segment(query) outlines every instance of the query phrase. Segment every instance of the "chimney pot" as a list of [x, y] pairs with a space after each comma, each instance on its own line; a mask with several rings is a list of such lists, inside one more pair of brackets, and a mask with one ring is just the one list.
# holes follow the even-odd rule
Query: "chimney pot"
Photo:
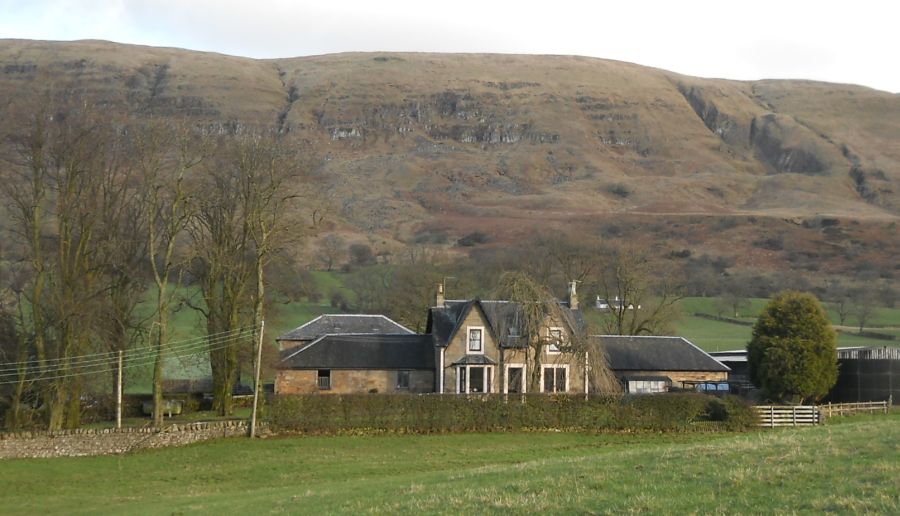
[[445, 302], [444, 289], [443, 283], [438, 283], [436, 287], [435, 303], [434, 304], [435, 307], [439, 307], [441, 308], [445, 306]]
[[576, 310], [579, 308], [579, 304], [576, 287], [578, 283], [573, 279], [569, 284], [568, 295], [569, 293], [569, 305], [570, 309]]

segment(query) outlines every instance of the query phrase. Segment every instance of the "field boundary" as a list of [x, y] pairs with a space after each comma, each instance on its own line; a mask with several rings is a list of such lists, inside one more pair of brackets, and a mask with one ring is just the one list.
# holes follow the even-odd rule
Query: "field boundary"
[[841, 416], [850, 414], [869, 413], [882, 413], [887, 414], [890, 408], [891, 400], [878, 402], [862, 402], [829, 404], [821, 405], [818, 407], [824, 417]]
[[748, 321], [727, 317], [710, 314], [702, 312], [695, 312], [693, 315], [696, 317], [720, 322], [749, 327], [753, 326], [755, 322]]
[[24, 458], [68, 457], [121, 454], [143, 449], [151, 449], [180, 446], [215, 438], [247, 436], [249, 432], [248, 422], [244, 420], [232, 420], [228, 421], [198, 422], [169, 425], [163, 428], [145, 427], [114, 429], [81, 429], [54, 431], [21, 432], [0, 434], [0, 459]]
[[801, 405], [793, 406], [782, 406], [769, 405], [765, 406], [753, 406], [759, 419], [758, 426], [767, 427], [798, 426], [804, 426], [817, 425], [823, 422], [822, 414], [817, 406], [805, 406]]

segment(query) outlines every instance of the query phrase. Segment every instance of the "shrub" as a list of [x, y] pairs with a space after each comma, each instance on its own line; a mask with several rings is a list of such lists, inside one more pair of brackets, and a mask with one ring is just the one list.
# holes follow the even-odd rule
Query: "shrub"
[[486, 243], [488, 240], [488, 236], [480, 231], [475, 231], [464, 236], [459, 239], [457, 243], [459, 247], [471, 247], [480, 244]]
[[614, 183], [606, 186], [606, 191], [613, 195], [624, 199], [629, 197], [633, 193], [631, 188], [627, 185], [620, 183]]
[[343, 311], [349, 311], [349, 303], [344, 294], [339, 291], [333, 291], [330, 298], [330, 306], [334, 308], [338, 308]]
[[822, 306], [812, 294], [796, 292], [784, 292], [779, 294], [767, 304], [754, 326], [751, 340], [747, 347], [749, 372], [753, 383], [761, 388], [764, 394], [771, 400], [797, 402], [819, 399], [826, 395], [837, 379], [837, 357], [835, 333]]
[[746, 400], [737, 396], [729, 395], [722, 398], [712, 398], [707, 406], [707, 419], [710, 421], [721, 422], [725, 429], [733, 431], [745, 430], [753, 427], [757, 421], [757, 416], [752, 407]]

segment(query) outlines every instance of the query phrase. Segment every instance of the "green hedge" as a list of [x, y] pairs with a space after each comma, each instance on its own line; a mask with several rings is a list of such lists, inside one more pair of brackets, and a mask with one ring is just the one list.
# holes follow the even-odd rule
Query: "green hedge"
[[739, 430], [753, 426], [753, 414], [749, 406], [736, 398], [723, 399], [696, 393], [614, 397], [593, 396], [588, 399], [575, 395], [485, 395], [481, 396], [372, 394], [354, 395], [276, 395], [272, 401], [270, 420], [273, 428], [284, 431], [323, 434], [361, 432], [430, 433], [512, 431], [536, 429], [683, 431], [710, 429], [710, 424], [696, 425], [703, 421], [716, 421], [717, 428]]

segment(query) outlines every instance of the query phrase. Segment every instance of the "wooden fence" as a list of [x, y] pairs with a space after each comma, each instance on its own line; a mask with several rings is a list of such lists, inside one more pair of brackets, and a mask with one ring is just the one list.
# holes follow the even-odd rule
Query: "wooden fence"
[[827, 417], [861, 413], [883, 413], [887, 414], [890, 408], [890, 401], [883, 401], [879, 402], [868, 402], [829, 404], [821, 405], [818, 407], [823, 416]]
[[831, 404], [815, 406], [754, 406], [759, 419], [758, 426], [769, 427], [815, 425], [823, 423], [826, 417], [863, 413], [888, 413], [891, 405], [891, 400], [886, 401]]
[[765, 427], [815, 425], [819, 424], [823, 421], [822, 414], [817, 406], [755, 406], [759, 421], [758, 425]]

